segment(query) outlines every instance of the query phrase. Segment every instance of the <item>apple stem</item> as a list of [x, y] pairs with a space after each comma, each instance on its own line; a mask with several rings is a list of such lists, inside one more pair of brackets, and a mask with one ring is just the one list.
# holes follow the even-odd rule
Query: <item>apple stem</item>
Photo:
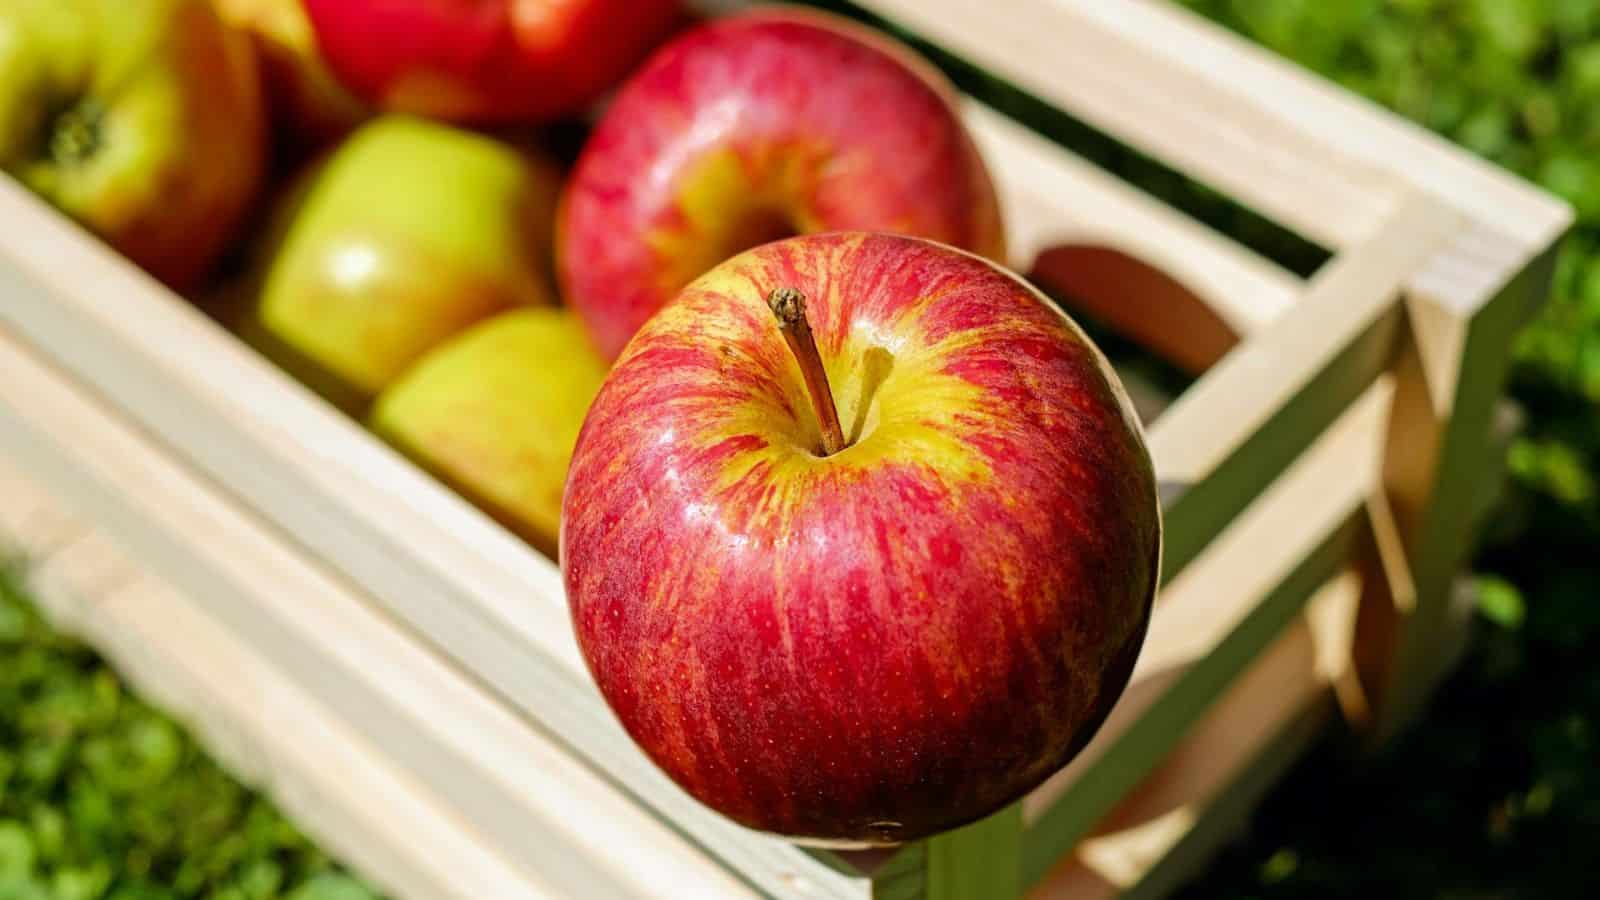
[[832, 455], [844, 449], [846, 444], [834, 400], [823, 363], [806, 316], [805, 295], [791, 286], [773, 290], [769, 295], [768, 302], [790, 349], [799, 365], [821, 428], [824, 455]]

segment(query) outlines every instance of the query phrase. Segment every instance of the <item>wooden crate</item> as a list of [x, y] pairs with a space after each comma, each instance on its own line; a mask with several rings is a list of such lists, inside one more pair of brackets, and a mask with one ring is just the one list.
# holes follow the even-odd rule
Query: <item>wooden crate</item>
[[1182, 285], [1131, 299], [1084, 291], [1090, 310], [1204, 375], [1149, 427], [1168, 526], [1162, 595], [1132, 686], [1088, 750], [1024, 801], [982, 823], [896, 851], [852, 855], [810, 851], [733, 825], [688, 799], [636, 750], [607, 711], [579, 659], [555, 567], [17, 186], [0, 178], [0, 530], [34, 554], [33, 580], [50, 609], [191, 722], [223, 759], [273, 793], [325, 842], [400, 897], [638, 896], [860, 898], [1159, 895], [1206, 857], [1330, 716], [1344, 714], [1381, 736], [1407, 716], [1449, 662], [1467, 621], [1454, 586], [1495, 460], [1491, 432], [1513, 333], [1545, 296], [1555, 244], [1572, 219], [1566, 206], [1461, 151], [1164, 3], [1101, 0], [870, 0], [859, 4], [1330, 249], [1330, 262], [1303, 280], [970, 99], [963, 110], [998, 180], [1019, 270], [1072, 247], [1107, 247], [1154, 265]]

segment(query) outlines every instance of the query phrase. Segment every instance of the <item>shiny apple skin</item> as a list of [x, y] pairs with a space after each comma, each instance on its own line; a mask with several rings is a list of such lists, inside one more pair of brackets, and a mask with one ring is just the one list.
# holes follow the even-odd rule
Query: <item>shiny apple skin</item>
[[223, 20], [249, 33], [257, 49], [277, 142], [294, 155], [333, 140], [352, 130], [371, 114], [367, 107], [340, 83], [322, 57], [300, 0], [212, 0]]
[[[898, 236], [833, 233], [770, 243], [729, 260], [693, 283], [634, 336], [601, 389], [579, 436], [563, 502], [561, 562], [577, 638], [600, 689], [630, 735], [684, 790], [746, 826], [802, 840], [892, 844], [974, 821], [1017, 799], [1071, 759], [1098, 727], [1126, 684], [1146, 630], [1159, 569], [1160, 521], [1152, 463], [1121, 385], [1084, 334], [1028, 285], [978, 257], [930, 242]], [[762, 298], [780, 285], [801, 289], [851, 447], [824, 458], [800, 372]]]
[[[150, 273], [178, 291], [197, 288], [235, 235], [258, 192], [266, 162], [265, 112], [253, 49], [245, 36], [225, 26], [205, 0], [8, 0], [0, 5], [0, 167]], [[74, 119], [88, 126], [77, 141], [63, 123]]]
[[684, 33], [655, 54], [624, 86], [585, 146], [565, 191], [559, 228], [558, 266], [565, 295], [584, 319], [602, 352], [613, 358], [642, 323], [693, 278], [741, 250], [775, 237], [834, 230], [885, 231], [923, 236], [1002, 260], [1005, 252], [998, 202], [988, 173], [956, 111], [951, 90], [933, 68], [887, 38], [835, 17], [777, 8], [715, 20]]
[[253, 317], [244, 327], [247, 340], [342, 407], [356, 413], [430, 350], [478, 321], [514, 308], [552, 304], [555, 295], [547, 263], [559, 172], [553, 163], [531, 149], [472, 131], [410, 116], [391, 115], [374, 118], [301, 173], [283, 200], [259, 255], [266, 261]]
[[347, 86], [384, 109], [473, 124], [531, 123], [577, 113], [619, 79], [668, 33], [682, 14], [678, 0], [303, 0], [324, 53]]

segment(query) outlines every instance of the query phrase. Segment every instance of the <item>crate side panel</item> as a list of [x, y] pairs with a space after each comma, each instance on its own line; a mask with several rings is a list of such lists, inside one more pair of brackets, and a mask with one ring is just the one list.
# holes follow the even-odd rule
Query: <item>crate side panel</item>
[[1166, 581], [1177, 575], [1238, 512], [1361, 394], [1390, 363], [1402, 283], [1447, 237], [1459, 220], [1430, 202], [1419, 199], [1404, 206], [1373, 240], [1338, 255], [1319, 272], [1295, 309], [1239, 346], [1182, 396], [1150, 430], [1150, 448], [1162, 483], [1184, 489], [1168, 506], [1164, 571]]
[[[746, 896], [748, 890], [545, 738], [490, 700], [337, 583], [323, 576], [278, 545], [275, 540], [87, 398], [77, 393], [14, 345], [0, 344], [0, 419], [6, 447], [55, 489], [69, 493], [145, 562], [194, 595], [209, 597], [208, 611], [237, 633], [249, 634], [255, 647], [371, 740], [387, 748], [411, 772], [426, 776], [518, 861], [559, 885], [601, 885], [615, 896], [647, 896], [658, 882], [682, 883], [707, 896]], [[615, 847], [629, 847], [629, 867], [615, 867]]]
[[952, 0], [858, 0], [859, 5], [905, 26], [962, 57], [1187, 173], [1231, 194], [1332, 249], [1342, 249], [1369, 238], [1404, 194], [1417, 187], [1475, 222], [1493, 226], [1507, 239], [1530, 250], [1548, 246], [1571, 221], [1571, 209], [1546, 193], [1410, 123], [1186, 11], [1159, 0], [1012, 0], [1001, 8]]
[[[747, 831], [700, 806], [664, 777], [624, 735], [592, 684], [573, 639], [559, 575], [552, 564], [304, 389], [201, 315], [5, 178], [0, 177], [0, 220], [19, 225], [0, 246], [0, 289], [9, 297], [0, 319], [58, 362], [271, 525], [296, 551], [327, 565], [487, 684], [679, 832], [756, 884], [803, 883], [812, 898], [852, 898], [870, 889], [864, 878], [829, 868], [789, 843]], [[117, 306], [98, 302], [105, 295], [123, 298]]]
[[1353, 556], [1365, 501], [1377, 482], [1377, 449], [1387, 389], [1380, 383], [1347, 413], [1164, 592], [1130, 687], [1100, 732], [1080, 757], [1025, 800], [1025, 884], [1033, 884], [1163, 758], [1189, 727], [1300, 610], [1313, 592], [1343, 568]]

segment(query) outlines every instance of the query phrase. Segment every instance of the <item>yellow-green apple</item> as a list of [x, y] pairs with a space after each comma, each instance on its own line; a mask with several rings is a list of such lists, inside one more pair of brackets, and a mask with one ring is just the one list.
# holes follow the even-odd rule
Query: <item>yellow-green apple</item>
[[589, 344], [581, 326], [568, 310], [537, 308], [505, 313], [480, 323], [430, 352], [377, 399], [371, 419], [374, 430], [546, 553], [555, 556], [563, 488], [570, 456], [585, 414], [608, 369]]
[[991, 814], [1037, 785], [1081, 749], [1125, 687], [1145, 632], [1159, 572], [1160, 522], [1152, 463], [1120, 382], [1084, 334], [1028, 284], [980, 257], [925, 240], [884, 234], [833, 233], [789, 238], [745, 252], [697, 279], [637, 332], [601, 387], [579, 436], [564, 498], [560, 558], [579, 645], [606, 700], [646, 753], [693, 796], [745, 825], [815, 842], [890, 843], [917, 838]]
[[275, 137], [296, 150], [325, 143], [351, 130], [368, 115], [367, 107], [339, 82], [320, 54], [315, 37], [300, 0], [212, 0], [224, 20], [250, 34], [257, 49], [270, 110], [275, 123]]
[[552, 292], [548, 261], [558, 173], [543, 157], [487, 136], [420, 119], [382, 116], [357, 130], [300, 181], [275, 245], [262, 252], [269, 261], [249, 336], [292, 371], [345, 406], [359, 406], [391, 382], [426, 351], [475, 322], [514, 307], [550, 303]]
[[472, 124], [544, 121], [579, 111], [622, 76], [675, 24], [681, 12], [678, 0], [334, 0], [305, 0], [305, 5], [327, 58], [349, 86], [382, 108]]
[[760, 10], [699, 25], [660, 49], [623, 87], [584, 147], [564, 195], [558, 234], [558, 267], [564, 294], [584, 319], [602, 352], [613, 358], [637, 327], [690, 280], [738, 251], [786, 235], [834, 230], [890, 231], [931, 238], [1000, 260], [1005, 249], [998, 205], [989, 176], [952, 103], [952, 92], [937, 72], [905, 48], [842, 19], [788, 10]]
[[264, 113], [253, 50], [245, 37], [224, 26], [206, 0], [8, 0], [0, 5], [0, 165], [20, 181], [101, 236], [115, 248], [175, 289], [194, 288], [223, 251], [256, 193], [265, 157]]

